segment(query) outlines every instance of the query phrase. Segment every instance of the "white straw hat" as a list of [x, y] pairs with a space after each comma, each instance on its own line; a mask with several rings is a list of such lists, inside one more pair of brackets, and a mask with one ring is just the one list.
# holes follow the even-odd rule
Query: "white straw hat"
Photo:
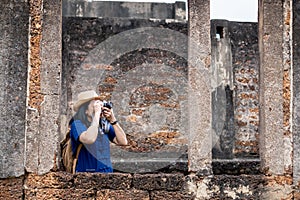
[[101, 99], [98, 95], [94, 90], [90, 90], [88, 91], [82, 92], [78, 94], [77, 102], [75, 103], [74, 104], [74, 108], [73, 106], [74, 111], [77, 111], [81, 105], [87, 102], [92, 100], [97, 99], [101, 100]]

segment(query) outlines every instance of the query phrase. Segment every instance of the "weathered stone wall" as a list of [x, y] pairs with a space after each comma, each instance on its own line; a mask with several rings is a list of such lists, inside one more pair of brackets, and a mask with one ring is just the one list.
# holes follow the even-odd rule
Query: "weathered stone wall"
[[23, 33], [28, 33], [29, 21], [29, 7], [27, 1], [12, 2], [8, 1], [2, 1], [0, 7], [1, 11], [0, 18], [0, 28], [1, 32], [0, 41], [0, 108], [0, 124], [1, 128], [0, 135], [0, 178], [12, 176], [19, 176], [24, 174], [25, 142], [25, 111], [26, 107], [27, 85], [28, 52], [28, 34]]
[[293, 87], [294, 88], [292, 88], [294, 92], [292, 97], [293, 101], [293, 104], [292, 109], [294, 110], [292, 118], [293, 124], [292, 128], [294, 135], [293, 133], [293, 138], [294, 162], [293, 175], [295, 184], [299, 185], [300, 179], [300, 147], [299, 149], [300, 141], [300, 135], [299, 137], [300, 129], [300, 47], [299, 49], [300, 43], [300, 35], [298, 34], [300, 30], [300, 2], [298, 1], [293, 1], [294, 5], [293, 6], [293, 22], [292, 26], [293, 32], [296, 34], [293, 34], [293, 47], [292, 45], [293, 59], [292, 61], [293, 65], [292, 64], [293, 68], [292, 67], [293, 74], [292, 78], [294, 82]]
[[28, 94], [26, 116], [26, 129], [25, 133], [26, 145], [26, 154], [25, 167], [26, 171], [41, 174], [54, 170], [58, 167], [59, 141], [60, 108], [61, 82], [61, 30], [61, 6], [59, 0], [47, 0], [45, 1], [29, 1], [30, 11], [30, 26], [29, 33], [26, 31], [26, 36], [30, 42], [30, 46], [28, 76]]
[[214, 141], [215, 146], [213, 150], [213, 158], [248, 158], [259, 157], [259, 135], [258, 131], [259, 123], [259, 66], [258, 39], [258, 30], [257, 23], [245, 23], [231, 22], [224, 20], [213, 20], [211, 29], [212, 49], [212, 56], [213, 80], [212, 85], [213, 89], [212, 98], [213, 113], [212, 120], [213, 128], [215, 135]]
[[189, 116], [188, 120], [189, 124], [189, 145], [188, 143], [189, 151], [188, 153], [189, 157], [189, 170], [193, 172], [199, 172], [202, 174], [210, 174], [212, 171], [212, 151], [211, 153], [212, 145], [212, 135], [211, 118], [212, 120], [211, 103], [211, 60], [210, 51], [211, 53], [210, 24], [210, 1], [198, 0], [188, 1], [189, 19], [189, 40], [188, 44], [189, 50], [188, 55], [189, 67], [188, 65], [189, 89]]
[[260, 127], [260, 155], [262, 163], [262, 167], [266, 173], [280, 175], [287, 174], [291, 174], [292, 162], [292, 135], [290, 131], [289, 120], [286, 122], [287, 116], [291, 115], [290, 110], [286, 108], [286, 101], [289, 101], [288, 106], [292, 105], [289, 99], [290, 88], [289, 90], [290, 76], [290, 64], [291, 56], [290, 51], [285, 47], [290, 45], [291, 38], [288, 36], [291, 36], [290, 28], [288, 26], [290, 23], [290, 18], [288, 14], [292, 10], [285, 6], [289, 6], [290, 1], [266, 1], [260, 1], [259, 25], [260, 69]]
[[[88, 89], [95, 89], [105, 100], [113, 102], [115, 113], [127, 134], [129, 146], [123, 148], [113, 147], [112, 156], [115, 164], [114, 168], [122, 171], [133, 172], [141, 172], [150, 171], [166, 167], [171, 163], [178, 161], [187, 163], [188, 136], [187, 125], [187, 87], [188, 82], [187, 55], [187, 24], [162, 20], [122, 19], [72, 18], [64, 18], [63, 30], [64, 46], [63, 58], [64, 63], [63, 78], [64, 82], [63, 91], [68, 95], [63, 107], [66, 118], [70, 120], [72, 113], [70, 103], [77, 98], [78, 92]], [[61, 125], [67, 128], [67, 123]]]
[[[252, 171], [247, 175], [247, 171], [238, 171], [232, 176], [236, 166], [229, 163], [221, 163], [218, 173], [212, 174], [212, 157], [210, 153], [202, 154], [203, 147], [210, 147], [211, 140], [207, 126], [211, 125], [210, 94], [209, 89], [201, 84], [206, 80], [201, 78], [205, 71], [197, 69], [197, 62], [209, 69], [210, 65], [210, 50], [208, 9], [209, 2], [198, 0], [189, 2], [190, 19], [189, 30], [190, 37], [189, 44], [191, 48], [194, 42], [203, 45], [203, 51], [194, 51], [189, 49], [191, 65], [188, 72], [190, 79], [188, 83], [192, 85], [192, 97], [196, 97], [194, 113], [190, 116], [193, 123], [193, 140], [189, 142], [189, 168], [190, 172], [170, 174], [165, 173], [151, 174], [137, 174], [133, 173], [119, 174], [79, 174], [73, 175], [62, 172], [48, 172], [56, 169], [59, 119], [58, 105], [60, 78], [61, 45], [60, 18], [60, 1], [44, 0], [42, 6], [39, 1], [31, 2], [4, 2], [1, 6], [5, 12], [1, 15], [1, 23], [3, 31], [0, 54], [3, 58], [1, 68], [5, 72], [1, 76], [2, 91], [9, 91], [1, 95], [3, 108], [9, 108], [10, 102], [20, 106], [19, 112], [12, 113], [4, 111], [1, 116], [5, 120], [3, 124], [7, 131], [2, 136], [1, 150], [8, 148], [8, 154], [0, 154], [14, 159], [3, 167], [0, 182], [0, 199], [68, 199], [72, 198], [89, 199], [101, 199], [105, 198], [118, 199], [249, 199], [299, 199], [299, 154], [297, 150], [299, 145], [298, 130], [298, 73], [298, 37], [296, 33], [299, 28], [298, 18], [299, 12], [299, 4], [295, 1], [288, 1], [260, 0], [259, 36], [260, 54], [260, 138], [259, 151], [263, 169]], [[22, 77], [26, 77], [27, 72], [21, 70], [17, 73], [9, 68], [12, 63], [21, 63], [20, 66], [30, 66], [28, 70], [28, 80], [38, 81], [33, 90], [28, 89], [29, 103], [31, 98], [43, 99], [35, 104], [28, 103], [26, 131], [21, 133], [26, 135], [26, 157], [22, 157], [23, 150], [21, 146], [25, 144], [18, 135], [12, 137], [7, 133], [14, 133], [16, 127], [11, 125], [11, 119], [20, 120], [20, 124], [25, 123], [20, 116], [25, 115], [26, 108], [22, 109], [25, 92], [21, 89], [28, 83]], [[30, 21], [30, 26], [25, 22], [27, 5], [32, 6], [37, 6], [37, 10], [41, 9], [43, 20]], [[10, 27], [15, 25], [27, 35], [19, 35], [17, 42], [10, 38], [16, 34]], [[17, 146], [13, 145], [22, 156], [18, 160], [8, 144], [12, 144], [16, 139], [21, 141]], [[11, 77], [22, 82], [13, 82], [22, 92], [16, 92], [8, 89], [15, 86], [8, 87]], [[28, 54], [28, 43], [30, 51], [37, 47], [36, 59], [25, 59]], [[38, 32], [33, 33], [25, 30], [33, 26]], [[30, 41], [35, 36], [39, 36], [42, 25], [41, 39]], [[17, 98], [11, 98], [11, 91], [20, 94]], [[32, 71], [33, 61], [37, 61], [36, 66], [38, 71]], [[25, 23], [14, 24], [12, 18]], [[24, 158], [26, 158], [25, 166], [29, 173], [24, 173]], [[110, 67], [106, 65], [97, 65], [97, 67]], [[140, 93], [146, 96], [154, 93]], [[17, 178], [7, 178], [10, 176], [21, 176]], [[89, 41], [88, 45], [93, 46], [93, 41]], [[108, 54], [108, 64], [112, 63]], [[15, 54], [24, 56], [9, 57]], [[34, 173], [47, 173], [41, 176]], [[87, 69], [91, 70], [89, 65], [84, 65]], [[150, 55], [158, 51], [149, 51]], [[117, 43], [117, 47], [124, 48]], [[293, 147], [290, 143], [293, 138]], [[249, 165], [245, 162], [240, 165]], [[81, 51], [76, 51], [78, 56]], [[37, 73], [37, 78], [32, 78]], [[32, 156], [32, 161], [27, 157]], [[34, 12], [30, 16], [36, 16]], [[67, 110], [65, 106], [62, 110]], [[226, 173], [222, 167], [226, 168]], [[292, 50], [293, 54], [288, 51]]]
[[31, 174], [18, 178], [0, 180], [0, 199], [82, 199], [142, 199], [149, 200], [172, 199], [176, 200], [185, 199], [270, 199], [295, 199], [292, 188], [287, 186], [291, 184], [291, 180], [284, 179], [281, 177], [270, 177], [259, 175], [241, 175], [237, 176], [227, 175], [218, 175], [202, 177], [193, 175], [186, 175], [178, 173], [168, 174], [124, 174], [116, 173], [110, 174], [88, 173], [80, 173], [73, 175], [63, 172], [51, 172], [44, 175], [37, 175]]
[[107, 18], [132, 18], [147, 19], [151, 18], [156, 19], [167, 19], [186, 20], [186, 3], [183, 1], [178, 1], [174, 3], [164, 3], [142, 2], [133, 2], [111, 1], [113, 2], [105, 1], [95, 1], [73, 0], [62, 0], [62, 8], [63, 16], [68, 17], [84, 17]]
[[229, 31], [232, 48], [232, 65], [234, 84], [234, 91], [233, 93], [234, 105], [235, 137], [233, 153], [236, 157], [251, 157], [259, 157], [259, 98], [259, 63], [258, 40], [258, 27], [256, 23], [246, 23], [230, 22]]
[[234, 141], [233, 139], [235, 134], [234, 125], [233, 93], [233, 81], [232, 58], [231, 39], [229, 36], [229, 21], [225, 20], [211, 20], [211, 39], [212, 45], [211, 52], [211, 64], [213, 80], [212, 83], [212, 114], [213, 146], [214, 144], [213, 153], [213, 158], [233, 158], [233, 145]]

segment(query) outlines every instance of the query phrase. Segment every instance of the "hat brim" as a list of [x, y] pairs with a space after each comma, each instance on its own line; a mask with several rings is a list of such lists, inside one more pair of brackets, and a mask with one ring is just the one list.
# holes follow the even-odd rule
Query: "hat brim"
[[91, 97], [91, 98], [80, 100], [75, 103], [73, 107], [74, 111], [78, 111], [78, 110], [82, 104], [83, 104], [92, 100], [102, 100], [101, 97]]

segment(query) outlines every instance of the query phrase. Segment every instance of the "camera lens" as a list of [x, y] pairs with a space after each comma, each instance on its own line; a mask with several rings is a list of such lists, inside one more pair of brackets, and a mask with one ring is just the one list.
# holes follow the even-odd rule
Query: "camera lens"
[[111, 109], [113, 105], [112, 106], [112, 102], [104, 102], [103, 104], [103, 108], [104, 107]]

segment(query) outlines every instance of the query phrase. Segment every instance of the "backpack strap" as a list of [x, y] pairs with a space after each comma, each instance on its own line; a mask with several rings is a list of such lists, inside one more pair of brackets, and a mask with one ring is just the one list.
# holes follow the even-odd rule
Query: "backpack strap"
[[74, 174], [76, 169], [78, 158], [80, 151], [82, 147], [82, 143], [81, 142], [77, 148], [76, 152], [76, 156], [73, 161], [72, 174]]

